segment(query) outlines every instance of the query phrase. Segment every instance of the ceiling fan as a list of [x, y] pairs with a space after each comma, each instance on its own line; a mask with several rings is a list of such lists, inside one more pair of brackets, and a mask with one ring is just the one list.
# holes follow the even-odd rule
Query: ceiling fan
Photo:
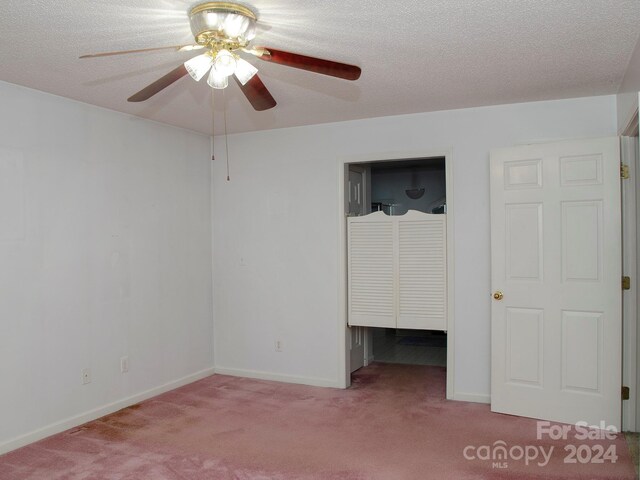
[[228, 78], [232, 76], [255, 110], [260, 111], [276, 107], [276, 101], [257, 74], [257, 68], [240, 56], [240, 53], [250, 54], [262, 60], [348, 80], [358, 80], [362, 70], [357, 66], [321, 59], [261, 46], [250, 46], [256, 34], [257, 15], [245, 5], [227, 2], [206, 2], [194, 6], [189, 12], [190, 25], [196, 44], [100, 53], [80, 56], [81, 59], [171, 49], [178, 51], [205, 50], [203, 53], [188, 60], [173, 70], [128, 98], [128, 102], [140, 102], [148, 99], [188, 74], [198, 82], [209, 72], [207, 82], [213, 89], [225, 89], [228, 85]]

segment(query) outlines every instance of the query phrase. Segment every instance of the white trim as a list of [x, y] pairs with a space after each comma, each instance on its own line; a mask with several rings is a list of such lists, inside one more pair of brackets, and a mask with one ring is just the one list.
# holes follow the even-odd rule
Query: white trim
[[447, 295], [447, 352], [446, 399], [455, 399], [455, 353], [454, 344], [455, 322], [455, 310], [454, 306], [455, 286], [454, 280], [455, 276], [454, 249], [454, 221], [453, 156], [450, 150], [445, 156], [445, 182], [446, 202], [447, 224]]
[[477, 403], [490, 404], [491, 402], [491, 396], [487, 394], [478, 394], [458, 392], [453, 395], [453, 400]]
[[215, 367], [216, 374], [255, 379], [314, 386], [320, 387], [345, 388], [342, 384], [336, 380], [312, 377], [300, 376], [274, 373], [270, 372], [222, 367]]
[[622, 430], [627, 431], [637, 431], [637, 387], [637, 302], [636, 284], [637, 280], [636, 249], [636, 163], [638, 137], [622, 136], [621, 141], [621, 161], [629, 166], [630, 179], [622, 181], [621, 191], [622, 195], [622, 229], [623, 251], [622, 265], [623, 275], [631, 277], [632, 289], [628, 291], [623, 291], [623, 324], [622, 347], [623, 352], [622, 363], [622, 384], [630, 388], [630, 397], [628, 401], [622, 401]]
[[446, 192], [447, 202], [447, 279], [448, 312], [447, 327], [447, 376], [446, 399], [456, 399], [455, 389], [454, 294], [454, 223], [453, 156], [451, 148], [439, 150], [399, 152], [390, 152], [343, 157], [338, 160], [338, 297], [338, 350], [339, 354], [338, 365], [338, 381], [343, 388], [350, 386], [350, 371], [346, 330], [347, 326], [347, 270], [346, 266], [347, 248], [345, 213], [345, 172], [348, 164], [361, 163], [370, 163], [444, 157], [445, 161]]
[[338, 245], [338, 309], [337, 313], [338, 329], [338, 342], [337, 346], [338, 352], [338, 362], [337, 381], [342, 388], [347, 388], [351, 384], [350, 351], [349, 338], [347, 334], [347, 279], [346, 256], [347, 246], [346, 232], [345, 209], [346, 203], [345, 180], [348, 174], [348, 160], [340, 160], [338, 164], [338, 208], [337, 212], [338, 224], [338, 235], [337, 239]]
[[631, 181], [635, 190], [636, 201], [635, 210], [635, 254], [636, 258], [635, 271], [635, 278], [632, 278], [632, 287], [635, 297], [635, 315], [631, 317], [631, 321], [635, 322], [636, 328], [635, 357], [635, 391], [636, 415], [635, 431], [640, 431], [640, 383], [638, 380], [639, 369], [638, 361], [640, 356], [638, 352], [640, 352], [640, 330], [638, 327], [638, 312], [640, 312], [640, 285], [638, 275], [640, 271], [640, 248], [637, 243], [640, 236], [640, 220], [638, 216], [640, 215], [640, 179], [638, 175], [640, 172], [640, 152], [639, 137], [636, 137], [636, 156], [633, 170], [630, 167], [630, 172], [633, 171], [633, 176], [631, 177]]
[[114, 402], [83, 413], [60, 421], [47, 426], [12, 439], [0, 444], [0, 455], [21, 447], [99, 418], [140, 402], [159, 395], [166, 392], [194, 382], [214, 374], [214, 368], [208, 368], [179, 379]]
[[[219, 325], [217, 311], [217, 277], [216, 254], [216, 232], [217, 224], [215, 214], [216, 210], [215, 205], [215, 199], [216, 189], [214, 185], [216, 172], [215, 161], [211, 161], [211, 166], [211, 219], [211, 277], [212, 295], [211, 299], [212, 323], [212, 347], [213, 365], [216, 366], [218, 359], [218, 353], [219, 349], [217, 348], [219, 337], [218, 333]], [[212, 155], [215, 155], [215, 148], [214, 137], [212, 137]]]

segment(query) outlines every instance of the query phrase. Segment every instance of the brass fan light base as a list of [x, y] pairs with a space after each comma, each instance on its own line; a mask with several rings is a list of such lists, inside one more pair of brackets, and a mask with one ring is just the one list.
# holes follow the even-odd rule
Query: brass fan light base
[[207, 2], [194, 6], [189, 13], [190, 26], [196, 42], [201, 45], [217, 50], [224, 49], [231, 51], [245, 48], [255, 36], [257, 18], [255, 13], [244, 5], [228, 2]]

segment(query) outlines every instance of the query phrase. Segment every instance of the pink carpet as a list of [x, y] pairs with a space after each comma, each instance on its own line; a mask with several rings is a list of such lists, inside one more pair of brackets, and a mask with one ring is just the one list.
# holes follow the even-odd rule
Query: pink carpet
[[[440, 367], [375, 364], [357, 372], [351, 389], [341, 390], [301, 386], [216, 375], [0, 457], [0, 476], [1, 480], [66, 479], [197, 480], [201, 479], [284, 480], [338, 479], [342, 480], [447, 479], [634, 479], [635, 473], [624, 437], [601, 441], [576, 441], [573, 430], [566, 441], [536, 440], [536, 420], [494, 414], [484, 405], [444, 400], [445, 370]], [[601, 449], [617, 456], [616, 463], [564, 463], [566, 444], [587, 445], [580, 450], [582, 460], [596, 460]], [[500, 451], [497, 446], [506, 446], [508, 459], [500, 461], [484, 458]], [[519, 453], [528, 451], [531, 458], [535, 450], [539, 456], [527, 462]], [[553, 450], [545, 466], [540, 448], [547, 452]]]

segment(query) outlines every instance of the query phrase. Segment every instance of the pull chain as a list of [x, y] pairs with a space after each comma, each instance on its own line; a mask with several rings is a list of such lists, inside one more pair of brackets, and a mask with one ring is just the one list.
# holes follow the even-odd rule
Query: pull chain
[[225, 95], [226, 88], [221, 91], [223, 91], [223, 100], [224, 124], [225, 146], [226, 165], [227, 167], [227, 181], [230, 181], [229, 154], [228, 142], [227, 127], [227, 113], [226, 106], [227, 108], [226, 97], [226, 93]]
[[[223, 105], [224, 125], [225, 151], [226, 164], [227, 172], [227, 176], [226, 180], [230, 181], [229, 151], [228, 143], [227, 128], [227, 123], [226, 100], [225, 89], [222, 90], [223, 96]], [[211, 92], [211, 98], [212, 120], [212, 144], [215, 148], [214, 137], [215, 139], [215, 120], [214, 97], [214, 90], [212, 87]], [[215, 159], [215, 154], [213, 150], [211, 160], [214, 161]]]
[[214, 141], [215, 135], [215, 120], [214, 99], [214, 91], [215, 90], [211, 89], [211, 100], [212, 122], [212, 128], [211, 147], [212, 145], [211, 160], [215, 162], [215, 158], [214, 147], [215, 145]]

